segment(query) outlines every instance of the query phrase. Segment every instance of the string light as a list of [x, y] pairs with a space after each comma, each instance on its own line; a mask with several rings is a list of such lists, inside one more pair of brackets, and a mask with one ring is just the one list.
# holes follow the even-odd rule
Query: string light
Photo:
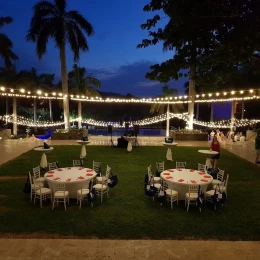
[[[90, 97], [82, 95], [69, 95], [71, 100], [86, 102], [117, 103], [144, 103], [151, 104], [155, 103], [164, 104], [168, 104], [189, 103], [188, 96], [176, 96], [161, 98], [133, 98], [129, 99], [125, 98], [110, 98], [94, 97]], [[227, 92], [227, 91], [223, 92], [195, 94], [195, 102], [203, 103], [208, 102], [225, 102], [245, 100], [258, 99], [260, 98], [260, 89], [252, 89], [248, 90], [239, 90]], [[15, 89], [7, 88], [1, 85], [0, 91], [1, 89], [0, 95], [5, 96], [25, 98], [51, 99], [63, 99], [67, 97], [67, 94], [63, 95], [63, 93], [49, 92], [51, 93], [40, 91], [42, 90], [36, 90], [34, 94], [29, 91], [27, 91], [23, 88], [19, 89]], [[211, 98], [215, 96], [218, 98]]]
[[[213, 122], [197, 121], [199, 120], [194, 119], [194, 124], [209, 128], [222, 128], [241, 127], [245, 127], [260, 122], [260, 119], [239, 119], [225, 120]], [[18, 125], [23, 125], [29, 127], [55, 127], [64, 125], [64, 122], [39, 121], [34, 122], [32, 119], [28, 119], [20, 116], [14, 117], [13, 115], [9, 116], [5, 115], [4, 116], [0, 116], [0, 120], [6, 121], [9, 123], [15, 123]], [[118, 122], [106, 121], [99, 121], [92, 119], [85, 119], [77, 118], [75, 119], [71, 119], [70, 122], [80, 121], [87, 124], [95, 126], [106, 127], [109, 125], [111, 125], [116, 128], [125, 128], [125, 121], [122, 125]], [[137, 125], [141, 126], [150, 125], [167, 120], [167, 113], [161, 115], [153, 117], [135, 121], [128, 122], [130, 127]], [[187, 124], [189, 120], [188, 113], [179, 114], [169, 113], [169, 119], [178, 118], [184, 120]]]

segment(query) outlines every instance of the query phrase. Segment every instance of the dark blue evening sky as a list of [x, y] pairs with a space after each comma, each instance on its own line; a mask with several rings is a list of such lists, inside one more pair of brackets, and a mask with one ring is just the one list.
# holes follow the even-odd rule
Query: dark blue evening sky
[[[161, 83], [151, 81], [145, 78], [145, 73], [149, 70], [149, 66], [155, 63], [164, 61], [174, 54], [171, 52], [163, 52], [161, 44], [143, 49], [137, 49], [136, 46], [140, 43], [142, 39], [147, 38], [149, 32], [141, 30], [140, 25], [145, 22], [147, 18], [151, 18], [153, 14], [144, 12], [141, 8], [150, 1], [148, 0], [134, 0], [130, 1], [118, 0], [114, 0], [110, 1], [106, 0], [68, 0], [68, 9], [73, 9], [77, 10], [87, 18], [92, 24], [95, 30], [95, 35], [88, 38], [90, 50], [88, 53], [81, 53], [79, 65], [86, 67], [88, 72], [96, 76], [102, 83], [101, 91], [109, 91], [124, 94], [131, 93], [137, 96], [150, 97], [161, 94]], [[26, 42], [25, 37], [33, 13], [32, 10], [33, 5], [39, 1], [36, 0], [1, 0], [0, 16], [10, 16], [14, 19], [13, 23], [4, 27], [4, 31], [10, 37], [14, 44], [14, 51], [20, 58], [16, 65], [18, 69], [29, 69], [32, 67], [37, 67], [39, 73], [55, 73], [57, 81], [60, 79], [60, 68], [59, 53], [51, 40], [48, 44], [47, 53], [40, 62], [36, 56], [34, 43]], [[183, 84], [187, 79], [183, 79], [178, 82], [171, 82], [170, 87], [178, 88], [181, 94], [183, 91]], [[67, 58], [68, 70], [72, 69], [73, 61], [72, 55], [68, 47], [67, 52]], [[161, 20], [162, 25], [167, 21], [167, 17]]]

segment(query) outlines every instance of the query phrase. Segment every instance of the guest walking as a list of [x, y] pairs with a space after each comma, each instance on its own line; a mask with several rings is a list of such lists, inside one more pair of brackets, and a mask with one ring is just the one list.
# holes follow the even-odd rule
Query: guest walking
[[220, 157], [220, 144], [218, 140], [216, 134], [213, 138], [212, 143], [211, 141], [210, 149], [213, 151], [215, 151], [219, 153], [217, 154], [211, 158], [211, 164], [214, 170], [214, 172], [216, 172], [218, 161]]

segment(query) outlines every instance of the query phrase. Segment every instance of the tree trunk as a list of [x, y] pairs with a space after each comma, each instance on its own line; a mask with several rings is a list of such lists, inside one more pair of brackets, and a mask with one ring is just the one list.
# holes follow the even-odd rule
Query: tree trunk
[[52, 108], [52, 101], [53, 100], [49, 99], [49, 110], [50, 116], [50, 120], [53, 121], [53, 117]]
[[199, 118], [199, 111], [200, 107], [198, 101], [197, 103], [196, 115], [196, 119], [198, 122]]
[[170, 107], [168, 103], [167, 105], [167, 114], [166, 129], [166, 137], [169, 137], [170, 121], [169, 115], [170, 109]]
[[17, 135], [17, 98], [15, 97], [13, 97], [13, 121], [14, 119], [13, 126], [13, 135]]
[[[34, 98], [34, 102], [33, 106], [34, 110], [34, 124], [36, 124], [37, 118], [37, 105], [36, 98]], [[34, 132], [37, 133], [37, 127], [34, 127]]]
[[241, 110], [241, 119], [244, 119], [244, 101], [242, 101]]
[[235, 118], [236, 106], [236, 101], [232, 101], [231, 106], [231, 129], [229, 130], [234, 131], [234, 122]]
[[81, 123], [82, 119], [82, 104], [80, 101], [78, 104], [78, 129], [81, 129], [82, 127], [82, 121]]
[[211, 105], [210, 114], [210, 122], [213, 122], [214, 116], [214, 104], [212, 101]]
[[7, 125], [8, 121], [7, 117], [9, 113], [9, 109], [8, 96], [6, 96], [6, 123]]
[[65, 43], [64, 43], [62, 47], [60, 48], [60, 52], [61, 70], [62, 88], [64, 97], [63, 98], [63, 102], [64, 118], [65, 130], [68, 131], [70, 130], [70, 124], [69, 117], [70, 119], [69, 110], [69, 106], [68, 87], [68, 82], [67, 73], [66, 62]]
[[192, 130], [193, 128], [193, 120], [194, 112], [195, 94], [195, 83], [196, 69], [196, 65], [191, 65], [190, 68], [189, 89], [189, 93], [188, 114], [189, 118], [188, 125], [188, 129]]

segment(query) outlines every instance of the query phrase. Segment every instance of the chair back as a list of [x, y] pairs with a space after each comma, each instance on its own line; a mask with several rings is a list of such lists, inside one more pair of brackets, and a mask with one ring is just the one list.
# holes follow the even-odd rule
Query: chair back
[[198, 171], [205, 172], [205, 165], [200, 163], [198, 163]]
[[33, 175], [35, 179], [40, 178], [40, 166], [36, 166], [38, 167], [33, 168]]
[[164, 171], [164, 161], [160, 163], [157, 163], [156, 161], [156, 168], [160, 173]]
[[199, 185], [189, 185], [189, 197], [190, 195], [190, 194], [194, 194], [194, 193], [198, 194], [199, 189]]
[[185, 169], [186, 167], [186, 162], [177, 162], [176, 160], [176, 168], [179, 169], [177, 168], [181, 168]]
[[52, 162], [48, 164], [48, 169], [50, 170], [54, 170], [58, 168], [58, 164], [57, 163], [59, 162]]
[[148, 166], [147, 168], [148, 182], [149, 184], [150, 182], [151, 180], [152, 182], [152, 176], [153, 178], [152, 173], [151, 166]]
[[82, 195], [82, 190], [85, 189], [90, 189], [90, 180], [86, 180], [82, 182], [81, 185], [81, 193]]
[[82, 167], [83, 165], [83, 159], [76, 159], [74, 160], [73, 158], [73, 167]]
[[227, 187], [229, 178], [229, 174], [227, 174], [227, 175], [224, 186], [225, 187], [225, 191], [227, 194]]
[[55, 193], [57, 191], [64, 191], [65, 193], [65, 183], [53, 182], [53, 192]]
[[217, 180], [220, 180], [218, 181], [223, 182], [224, 178], [224, 170], [219, 169], [219, 172], [217, 174]]
[[96, 173], [100, 173], [101, 167], [101, 162], [93, 161], [93, 169]]
[[105, 177], [108, 178], [106, 179], [110, 178], [111, 172], [111, 166], [110, 168], [107, 164], [106, 173]]

